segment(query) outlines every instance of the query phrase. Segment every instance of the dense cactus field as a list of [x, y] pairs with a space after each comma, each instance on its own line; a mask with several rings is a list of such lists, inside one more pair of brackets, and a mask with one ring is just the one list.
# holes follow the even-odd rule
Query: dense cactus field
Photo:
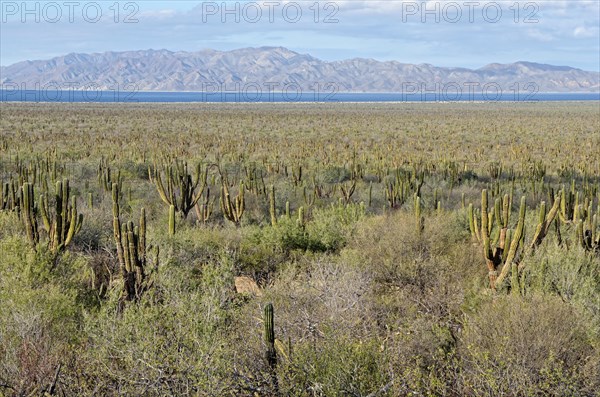
[[1, 104], [0, 133], [0, 396], [600, 396], [600, 110], [597, 103], [244, 104]]

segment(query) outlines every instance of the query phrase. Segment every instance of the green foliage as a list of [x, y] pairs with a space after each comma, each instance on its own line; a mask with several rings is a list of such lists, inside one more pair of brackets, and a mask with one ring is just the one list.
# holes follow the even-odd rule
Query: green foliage
[[586, 336], [586, 325], [579, 321], [573, 308], [559, 298], [541, 295], [534, 295], [527, 299], [509, 296], [485, 304], [480, 311], [467, 317], [459, 347], [463, 361], [463, 382], [468, 394], [482, 396], [515, 395], [524, 395], [585, 396], [590, 394], [599, 380], [586, 376], [591, 355], [598, 355], [598, 351], [593, 348]]
[[333, 166], [329, 166], [322, 170], [321, 177], [322, 181], [329, 184], [340, 183], [344, 182], [350, 179], [351, 175], [350, 171], [344, 167]]
[[[220, 106], [148, 105], [123, 108], [110, 105], [10, 104], [3, 105], [0, 132], [0, 396], [45, 396], [55, 383], [55, 395], [100, 396], [467, 396], [595, 396], [600, 388], [600, 279], [598, 268], [600, 167], [596, 104], [446, 104], [316, 105]], [[87, 206], [73, 202], [74, 195], [87, 198]]]
[[312, 214], [312, 220], [306, 224], [306, 229], [308, 236], [308, 249], [315, 251], [336, 251], [342, 248], [346, 243], [350, 237], [357, 222], [361, 220], [364, 216], [364, 207], [357, 204], [342, 205], [338, 204], [322, 209], [315, 209]]
[[375, 338], [364, 340], [347, 340], [336, 337], [331, 338], [326, 335], [325, 341], [315, 343], [307, 342], [294, 345], [293, 359], [280, 370], [283, 379], [281, 387], [283, 394], [290, 396], [301, 396], [310, 395], [326, 397], [330, 396], [365, 395], [386, 391], [391, 380], [386, 371], [388, 357], [380, 349], [380, 342]]
[[569, 250], [555, 245], [551, 245], [536, 253], [536, 255], [526, 260], [526, 270], [523, 276], [523, 282], [526, 293], [534, 293], [540, 291], [557, 296], [573, 305], [591, 326], [590, 330], [594, 332], [600, 345], [600, 258], [588, 255], [583, 249]]

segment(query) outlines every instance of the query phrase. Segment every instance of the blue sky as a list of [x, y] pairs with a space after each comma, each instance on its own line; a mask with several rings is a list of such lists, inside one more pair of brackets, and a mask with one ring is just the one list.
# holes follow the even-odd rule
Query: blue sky
[[600, 71], [600, 0], [489, 1], [485, 0], [411, 0], [381, 1], [377, 0], [299, 1], [115, 1], [60, 0], [54, 1], [14, 1], [0, 0], [0, 64], [4, 66], [23, 60], [44, 59], [73, 52], [96, 52], [144, 49], [161, 49], [193, 51], [209, 48], [224, 50], [246, 47], [281, 46], [326, 60], [336, 60], [358, 57], [416, 63], [477, 68], [493, 62], [508, 63], [521, 60], [578, 67], [587, 70]]

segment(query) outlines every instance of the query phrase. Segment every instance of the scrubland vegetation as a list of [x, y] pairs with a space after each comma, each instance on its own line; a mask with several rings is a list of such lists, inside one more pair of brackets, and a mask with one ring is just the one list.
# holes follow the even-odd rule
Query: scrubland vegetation
[[599, 396], [600, 384], [600, 132], [598, 103], [282, 105], [234, 104], [203, 105], [163, 104], [2, 104], [0, 123], [0, 173], [3, 185], [0, 215], [0, 396]]

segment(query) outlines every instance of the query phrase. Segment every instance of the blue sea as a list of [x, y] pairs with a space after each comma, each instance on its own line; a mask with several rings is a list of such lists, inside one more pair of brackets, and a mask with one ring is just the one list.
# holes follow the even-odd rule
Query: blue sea
[[266, 93], [258, 92], [160, 92], [120, 91], [93, 91], [71, 90], [59, 91], [37, 90], [0, 90], [0, 102], [24, 102], [109, 103], [248, 103], [304, 103], [308, 102], [345, 103], [362, 102], [366, 103], [389, 102], [525, 102], [548, 101], [600, 101], [600, 92], [592, 93], [562, 93], [496, 92], [488, 94], [476, 93], [446, 93], [440, 92], [406, 93], [298, 93], [270, 92]]

